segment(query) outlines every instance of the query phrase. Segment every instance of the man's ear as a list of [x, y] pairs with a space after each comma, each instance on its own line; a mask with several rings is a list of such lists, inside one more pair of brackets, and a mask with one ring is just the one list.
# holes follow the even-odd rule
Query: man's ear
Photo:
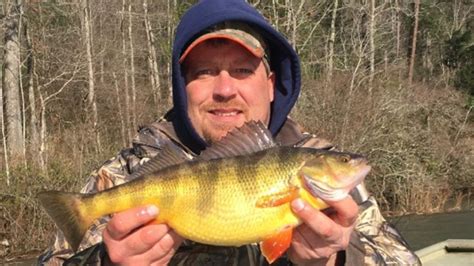
[[275, 76], [274, 72], [270, 72], [267, 79], [268, 85], [269, 91], [268, 89], [269, 95], [270, 102], [273, 102], [274, 98], [275, 82]]

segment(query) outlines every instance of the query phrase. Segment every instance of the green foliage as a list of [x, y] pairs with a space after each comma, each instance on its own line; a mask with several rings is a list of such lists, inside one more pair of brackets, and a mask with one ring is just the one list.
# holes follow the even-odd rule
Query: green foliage
[[199, 1], [197, 0], [182, 0], [178, 2], [178, 5], [175, 10], [175, 14], [178, 19], [193, 5]]
[[474, 95], [474, 32], [470, 29], [466, 31], [459, 30], [454, 33], [451, 39], [446, 42], [446, 55], [445, 64], [451, 68], [456, 69], [457, 71], [454, 83], [456, 87], [467, 90], [472, 95]]

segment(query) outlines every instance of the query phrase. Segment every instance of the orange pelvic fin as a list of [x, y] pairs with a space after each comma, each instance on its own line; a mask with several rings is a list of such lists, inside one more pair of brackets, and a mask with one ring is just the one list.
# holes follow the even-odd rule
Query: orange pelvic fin
[[256, 207], [261, 208], [274, 207], [279, 206], [283, 204], [288, 203], [295, 199], [299, 196], [298, 189], [299, 188], [293, 187], [289, 187], [287, 190], [278, 192], [271, 194], [263, 196], [257, 200], [256, 205]]
[[283, 254], [289, 247], [292, 239], [293, 227], [288, 226], [288, 227], [283, 228], [280, 232], [275, 235], [270, 237], [271, 238], [266, 239], [260, 243], [260, 247], [263, 255], [267, 260], [271, 264]]

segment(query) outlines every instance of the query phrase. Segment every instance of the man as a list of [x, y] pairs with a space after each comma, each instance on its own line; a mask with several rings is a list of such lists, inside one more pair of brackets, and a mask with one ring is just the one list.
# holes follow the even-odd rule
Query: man
[[[192, 158], [200, 153], [207, 146], [225, 136], [228, 131], [242, 125], [245, 121], [258, 120], [265, 122], [279, 144], [332, 149], [331, 144], [302, 132], [298, 125], [287, 117], [297, 98], [300, 88], [300, 67], [297, 55], [282, 35], [273, 29], [255, 9], [242, 0], [203, 0], [191, 8], [183, 17], [177, 29], [173, 52], [173, 109], [161, 120], [141, 129], [133, 144], [133, 148], [124, 150], [116, 157], [105, 163], [90, 179], [83, 192], [94, 192], [129, 181], [130, 175], [144, 162], [157, 154], [164, 145], [170, 145]], [[345, 263], [350, 265], [394, 263], [413, 264], [419, 263], [415, 255], [406, 248], [406, 244], [396, 231], [388, 225], [382, 217], [373, 198], [368, 196], [362, 185], [351, 196], [338, 202], [328, 202], [333, 212], [320, 212], [298, 198], [291, 203], [294, 212], [304, 222], [295, 229], [291, 246], [286, 255], [274, 263], [283, 265], [291, 264], [332, 265]], [[65, 263], [139, 265], [189, 265], [212, 264], [219, 265], [234, 264], [239, 265], [266, 264], [257, 245], [249, 245], [241, 247], [214, 247], [186, 241], [165, 224], [152, 223], [159, 214], [159, 206], [144, 206], [128, 210], [100, 220], [88, 232], [79, 248], [80, 252]], [[40, 258], [40, 262], [59, 264], [73, 254], [60, 233], [54, 246]]]

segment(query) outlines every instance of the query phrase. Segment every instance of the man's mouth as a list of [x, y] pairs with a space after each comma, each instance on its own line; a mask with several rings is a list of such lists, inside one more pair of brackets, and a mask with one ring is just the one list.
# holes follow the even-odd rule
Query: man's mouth
[[236, 116], [242, 113], [242, 111], [238, 110], [231, 110], [219, 109], [216, 109], [208, 111], [213, 115], [223, 117], [227, 117]]

